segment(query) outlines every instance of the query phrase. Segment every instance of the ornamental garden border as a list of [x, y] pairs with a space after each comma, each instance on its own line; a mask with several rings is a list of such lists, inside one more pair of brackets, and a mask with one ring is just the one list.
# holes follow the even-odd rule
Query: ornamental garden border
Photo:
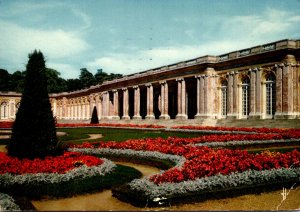
[[[146, 163], [168, 169], [156, 175], [141, 179], [136, 179], [125, 185], [112, 188], [113, 195], [121, 200], [129, 202], [134, 205], [141, 207], [150, 206], [167, 206], [171, 204], [194, 200], [202, 200], [213, 197], [217, 198], [245, 193], [259, 192], [279, 188], [293, 184], [299, 185], [300, 179], [300, 152], [295, 150], [291, 153], [285, 154], [278, 153], [280, 157], [292, 159], [288, 164], [283, 163], [279, 160], [275, 167], [270, 166], [266, 169], [255, 167], [260, 170], [250, 169], [242, 171], [234, 171], [223, 175], [221, 172], [206, 176], [198, 177], [197, 176], [193, 179], [181, 179], [178, 171], [184, 167], [187, 161], [196, 156], [193, 151], [189, 153], [192, 147], [196, 150], [203, 148], [211, 149], [206, 146], [211, 145], [215, 147], [235, 145], [242, 145], [254, 143], [274, 143], [295, 142], [299, 143], [300, 134], [299, 130], [272, 130], [260, 129], [265, 132], [248, 133], [241, 135], [236, 134], [232, 135], [225, 134], [219, 135], [222, 139], [215, 141], [209, 135], [205, 137], [212, 139], [208, 142], [203, 142], [203, 139], [191, 138], [148, 139], [130, 140], [119, 143], [112, 142], [102, 143], [93, 142], [75, 146], [69, 150], [98, 156], [126, 160], [142, 163]], [[46, 180], [45, 176], [37, 178], [45, 174], [35, 174], [32, 178], [27, 175], [23, 175], [24, 179], [15, 179], [9, 178], [9, 174], [0, 175], [0, 184], [7, 188], [3, 190], [6, 194], [13, 190], [17, 191], [33, 197], [48, 194], [56, 196], [68, 196], [77, 193], [88, 192], [93, 189], [87, 185], [86, 190], [82, 189], [85, 185], [83, 183], [79, 190], [76, 187], [77, 182], [71, 179], [69, 186], [71, 190], [75, 188], [75, 192], [66, 191], [64, 194], [57, 192], [58, 187], [63, 187], [61, 183]], [[38, 180], [32, 185], [26, 183], [35, 181], [31, 179], [42, 179], [41, 182], [47, 182], [47, 193], [39, 193], [38, 189]], [[168, 178], [169, 173], [174, 174], [176, 182], [160, 180], [165, 174]], [[259, 134], [263, 140], [242, 140], [248, 137], [254, 137]], [[92, 187], [95, 182], [88, 177], [86, 182]], [[276, 158], [278, 155], [269, 152], [271, 158]], [[85, 166], [81, 166], [73, 171], [77, 171], [85, 168]], [[103, 184], [107, 178], [111, 173], [104, 176]], [[235, 141], [230, 141], [231, 138], [242, 138]], [[99, 181], [99, 175], [95, 175], [95, 180]], [[84, 172], [81, 176], [87, 176]], [[267, 140], [272, 137], [274, 140]], [[27, 178], [31, 178], [28, 182]]]

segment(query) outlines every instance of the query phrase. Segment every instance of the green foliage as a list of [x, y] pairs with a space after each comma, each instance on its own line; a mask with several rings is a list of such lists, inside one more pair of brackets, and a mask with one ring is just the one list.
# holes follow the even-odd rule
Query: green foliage
[[[85, 68], [81, 68], [81, 73], [78, 79], [68, 79], [66, 80], [60, 77], [60, 72], [54, 69], [46, 68], [45, 73], [46, 71], [48, 93], [52, 93], [67, 92], [79, 90], [85, 88], [98, 84], [102, 84], [104, 81], [111, 80], [122, 77], [122, 74], [108, 74], [99, 69], [95, 75], [91, 73]], [[21, 92], [23, 91], [26, 71], [17, 71], [12, 74], [8, 73], [8, 71], [4, 69], [0, 69], [0, 91], [10, 91]]]
[[91, 121], [90, 123], [92, 124], [96, 124], [99, 123], [98, 114], [97, 115], [97, 110], [96, 106], [94, 106], [92, 114]]
[[16, 115], [16, 119], [13, 126], [12, 136], [8, 148], [9, 155], [21, 158], [34, 158], [38, 157], [42, 158], [48, 155], [53, 155], [59, 153], [58, 142], [54, 120], [47, 90], [47, 82], [45, 70], [45, 62], [43, 54], [40, 52], [35, 51], [29, 55], [29, 60], [26, 69], [26, 75], [24, 89], [22, 96], [20, 107]]
[[81, 75], [80, 73], [79, 79], [81, 82], [81, 84], [83, 88], [87, 88], [91, 86], [96, 84], [96, 82], [95, 78], [92, 73], [91, 73], [85, 68], [81, 68], [83, 69], [79, 69], [81, 70]]
[[17, 183], [7, 186], [0, 183], [1, 191], [5, 192], [11, 195], [25, 196], [30, 198], [39, 199], [44, 196], [59, 197], [68, 197], [76, 195], [85, 193], [98, 192], [104, 189], [108, 189], [114, 186], [118, 186], [122, 184], [127, 183], [134, 179], [139, 178], [143, 175], [139, 171], [131, 167], [121, 165], [117, 165], [114, 171], [103, 176], [99, 174], [95, 176], [85, 177], [78, 177], [74, 179], [69, 180], [67, 179], [60, 182], [54, 182], [56, 183], [46, 181], [44, 182], [34, 183], [29, 180], [23, 183]]
[[48, 92], [51, 93], [57, 93], [63, 91], [65, 91], [67, 88], [67, 84], [65, 80], [60, 77], [59, 78], [60, 74], [59, 72], [55, 70], [50, 68], [46, 68], [46, 70], [47, 84]]
[[1, 69], [0, 70], [0, 91], [9, 91], [9, 86], [7, 82], [9, 81], [10, 75], [7, 70]]

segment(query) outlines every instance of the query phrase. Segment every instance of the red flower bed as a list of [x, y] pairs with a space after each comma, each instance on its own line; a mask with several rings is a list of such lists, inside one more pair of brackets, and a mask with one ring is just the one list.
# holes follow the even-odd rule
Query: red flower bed
[[77, 124], [58, 124], [55, 126], [60, 127], [84, 127], [88, 126], [103, 127], [121, 127], [138, 128], [155, 128], [157, 129], [164, 128], [163, 126], [155, 125], [151, 125], [143, 124], [145, 125], [129, 124], [114, 124], [108, 123], [90, 124], [79, 123]]
[[298, 129], [286, 129], [268, 128], [255, 128], [231, 127], [222, 127], [204, 126], [175, 126], [171, 128], [173, 129], [177, 129], [196, 130], [207, 130], [226, 131], [239, 131], [248, 132], [267, 133], [285, 133], [299, 131]]
[[13, 122], [10, 122], [6, 121], [4, 122], [0, 122], [0, 128], [12, 128], [13, 124]]
[[[235, 172], [242, 172], [250, 169], [255, 170], [267, 170], [275, 168], [276, 169], [283, 167], [287, 168], [292, 166], [296, 167], [300, 167], [300, 152], [296, 150], [284, 154], [278, 153], [274, 154], [274, 153], [265, 152], [260, 154], [250, 154], [246, 151], [242, 150], [216, 149], [205, 147], [197, 147], [190, 145], [184, 145], [191, 142], [191, 138], [169, 138], [167, 139], [157, 138], [155, 139], [148, 139], [130, 140], [119, 143], [114, 142], [100, 143], [85, 143], [75, 147], [82, 148], [101, 148], [124, 149], [128, 149], [150, 151], [157, 151], [162, 153], [178, 155], [184, 156], [187, 160], [181, 169], [175, 168], [169, 170], [161, 174], [156, 175], [151, 178], [151, 180], [158, 184], [165, 182], [180, 182], [184, 180], [193, 180], [196, 178], [207, 176], [211, 176], [219, 173], [226, 175]], [[243, 136], [251, 136], [249, 135], [240, 135]]]
[[44, 159], [33, 159], [35, 160], [23, 159], [21, 160], [15, 157], [11, 157], [4, 153], [0, 152], [0, 174], [10, 173], [15, 175], [33, 173], [57, 173], [62, 174], [84, 164], [88, 166], [93, 166], [100, 165], [104, 162], [97, 157], [85, 155], [79, 153], [71, 152], [65, 152], [63, 155], [54, 157], [47, 157]]
[[[121, 127], [138, 128], [153, 128], [158, 129], [165, 128], [164, 126], [147, 124], [138, 125], [136, 124], [114, 124], [108, 123], [90, 124], [81, 123], [71, 124], [58, 124], [60, 123], [56, 124], [56, 127]], [[13, 124], [13, 122], [0, 122], [0, 128], [12, 128]]]
[[233, 172], [243, 172], [247, 170], [266, 170], [283, 168], [296, 167], [300, 167], [300, 152], [296, 150], [283, 154], [278, 153], [274, 154], [269, 152], [265, 152], [257, 155], [247, 153], [246, 151], [223, 149], [214, 150], [206, 147], [202, 147], [191, 153], [186, 155], [187, 160], [184, 165], [181, 169], [175, 168], [171, 169], [167, 171], [162, 174], [155, 175], [151, 177], [151, 180], [158, 184], [165, 182], [180, 182], [184, 180], [195, 180], [193, 179], [220, 174], [227, 175]]

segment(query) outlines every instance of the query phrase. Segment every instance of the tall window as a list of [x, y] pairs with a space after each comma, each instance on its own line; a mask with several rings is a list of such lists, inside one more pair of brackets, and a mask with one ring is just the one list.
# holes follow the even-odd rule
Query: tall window
[[272, 73], [271, 73], [266, 76], [266, 115], [268, 116], [272, 116], [275, 114], [276, 106], [276, 78], [274, 74]]
[[227, 81], [225, 80], [224, 79], [221, 83], [221, 115], [223, 116], [227, 116]]
[[4, 119], [7, 118], [8, 118], [8, 107], [7, 109], [8, 106], [6, 102], [2, 102], [4, 103], [1, 103], [0, 108], [1, 109], [0, 112], [1, 112], [0, 117]]
[[249, 115], [250, 101], [250, 81], [248, 77], [247, 77], [243, 79], [242, 84], [242, 114], [243, 116], [247, 116]]

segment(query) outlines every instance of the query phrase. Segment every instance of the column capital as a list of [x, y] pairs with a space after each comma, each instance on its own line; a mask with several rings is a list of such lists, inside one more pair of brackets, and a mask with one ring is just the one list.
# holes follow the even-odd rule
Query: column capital
[[137, 85], [133, 86], [133, 89], [138, 89], [139, 87], [140, 86]]
[[163, 81], [159, 81], [159, 84], [163, 85], [168, 83], [167, 82], [166, 80], [161, 80]]
[[113, 93], [117, 93], [119, 91], [117, 89], [113, 89], [112, 91]]
[[127, 86], [126, 88], [122, 88], [122, 91], [127, 91], [128, 90]]
[[151, 87], [152, 85], [152, 83], [146, 83], [145, 86], [147, 87]]
[[182, 77], [178, 78], [176, 78], [176, 81], [180, 81], [178, 82], [184, 81], [184, 78]]

